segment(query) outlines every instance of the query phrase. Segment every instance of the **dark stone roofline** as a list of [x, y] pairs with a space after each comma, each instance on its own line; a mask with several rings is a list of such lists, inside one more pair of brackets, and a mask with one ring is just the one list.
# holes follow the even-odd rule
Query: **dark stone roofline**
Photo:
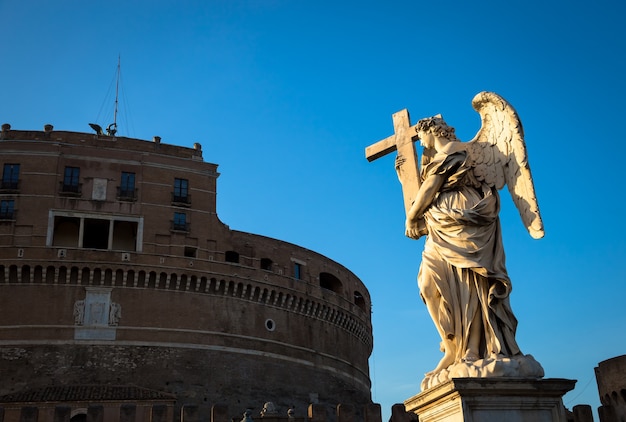
[[0, 403], [29, 403], [52, 402], [80, 402], [84, 401], [91, 402], [97, 401], [101, 402], [106, 401], [176, 401], [176, 396], [172, 394], [130, 385], [115, 386], [101, 385], [71, 385], [69, 386], [51, 386], [41, 389], [27, 390], [2, 396], [0, 396]]

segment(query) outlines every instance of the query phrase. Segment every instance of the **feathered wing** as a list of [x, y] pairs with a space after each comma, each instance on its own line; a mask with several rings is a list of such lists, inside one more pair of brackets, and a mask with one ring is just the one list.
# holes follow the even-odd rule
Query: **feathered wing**
[[473, 163], [474, 171], [477, 178], [491, 186], [495, 186], [499, 191], [506, 184], [523, 221], [531, 236], [537, 239], [544, 236], [544, 229], [540, 214], [528, 160], [522, 125], [515, 109], [505, 100], [497, 94], [490, 92], [481, 92], [474, 97], [472, 104], [474, 108], [481, 116], [482, 127], [473, 140], [468, 143], [468, 151]]

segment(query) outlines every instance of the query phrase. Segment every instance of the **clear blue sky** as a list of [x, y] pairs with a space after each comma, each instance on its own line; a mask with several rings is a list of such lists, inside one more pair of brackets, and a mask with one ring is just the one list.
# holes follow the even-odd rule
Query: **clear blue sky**
[[433, 368], [440, 358], [436, 331], [417, 293], [416, 278], [423, 242], [405, 238], [402, 198], [390, 156], [368, 164], [363, 148], [393, 133], [391, 114], [406, 107], [414, 120], [441, 112], [464, 141], [473, 137], [481, 122], [469, 103], [483, 89], [497, 92], [514, 104], [522, 119], [546, 235], [542, 240], [530, 239], [508, 195], [503, 195], [502, 225], [509, 272], [513, 282], [512, 305], [519, 320], [518, 343], [544, 365], [546, 377], [578, 379], [577, 388], [564, 399], [567, 408], [580, 403], [599, 405], [593, 369], [602, 360], [626, 353], [626, 237], [623, 177], [626, 57], [625, 6], [621, 1], [494, 1], [482, 2], [360, 1], [169, 1], [0, 0], [0, 121], [19, 129], [40, 129], [49, 122], [58, 130], [89, 131], [88, 122], [112, 123], [114, 81], [118, 55], [122, 63], [122, 92], [119, 117], [120, 135], [149, 139], [158, 134], [164, 142], [188, 146], [201, 142], [205, 160], [219, 164], [218, 213], [231, 228], [279, 238], [317, 251], [347, 266], [365, 282], [372, 296], [375, 346], [371, 360], [372, 396], [382, 405], [386, 421], [391, 405], [418, 393], [423, 374]]

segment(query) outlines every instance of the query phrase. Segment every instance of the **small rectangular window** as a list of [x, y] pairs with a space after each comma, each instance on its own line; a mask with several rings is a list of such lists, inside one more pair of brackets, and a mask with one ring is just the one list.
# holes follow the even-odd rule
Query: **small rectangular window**
[[185, 213], [174, 212], [174, 218], [172, 222], [172, 226], [173, 230], [182, 231], [188, 231], [188, 225]]
[[131, 200], [136, 198], [135, 177], [135, 172], [121, 172], [121, 180], [120, 185], [118, 189], [118, 197], [121, 199], [131, 199]]
[[190, 202], [189, 189], [189, 184], [187, 179], [175, 178], [173, 195], [172, 202], [182, 203], [186, 204]]
[[302, 264], [295, 262], [294, 263], [294, 278], [297, 279], [302, 279]]
[[71, 167], [67, 166], [69, 167], [65, 167], [64, 176], [62, 187], [62, 192], [75, 193], [80, 193], [80, 185], [79, 181], [80, 173], [80, 168], [76, 167]]
[[2, 177], [1, 188], [7, 190], [17, 190], [18, 188], [19, 176], [20, 164], [4, 164]]
[[0, 203], [0, 220], [13, 220], [14, 218], [15, 213], [14, 204], [14, 200], [1, 200]]
[[260, 263], [260, 268], [264, 270], [271, 271], [272, 269], [272, 265], [273, 263], [271, 259], [267, 258], [261, 258]]

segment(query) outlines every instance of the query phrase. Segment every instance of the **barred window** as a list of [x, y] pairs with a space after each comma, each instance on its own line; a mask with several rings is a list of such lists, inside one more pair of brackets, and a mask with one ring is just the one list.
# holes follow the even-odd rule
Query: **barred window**
[[189, 202], [189, 184], [187, 179], [175, 178], [174, 187], [173, 200], [174, 202], [187, 203]]
[[15, 210], [14, 205], [14, 200], [1, 200], [0, 203], [0, 219], [5, 220], [12, 220], [14, 217]]
[[18, 187], [19, 176], [20, 164], [10, 164], [6, 163], [8, 164], [4, 164], [3, 171], [1, 186], [2, 189], [7, 189], [16, 190]]
[[80, 185], [79, 181], [80, 173], [80, 168], [76, 167], [71, 167], [67, 166], [69, 167], [65, 167], [63, 183], [62, 192], [72, 192], [76, 193], [80, 192]]

